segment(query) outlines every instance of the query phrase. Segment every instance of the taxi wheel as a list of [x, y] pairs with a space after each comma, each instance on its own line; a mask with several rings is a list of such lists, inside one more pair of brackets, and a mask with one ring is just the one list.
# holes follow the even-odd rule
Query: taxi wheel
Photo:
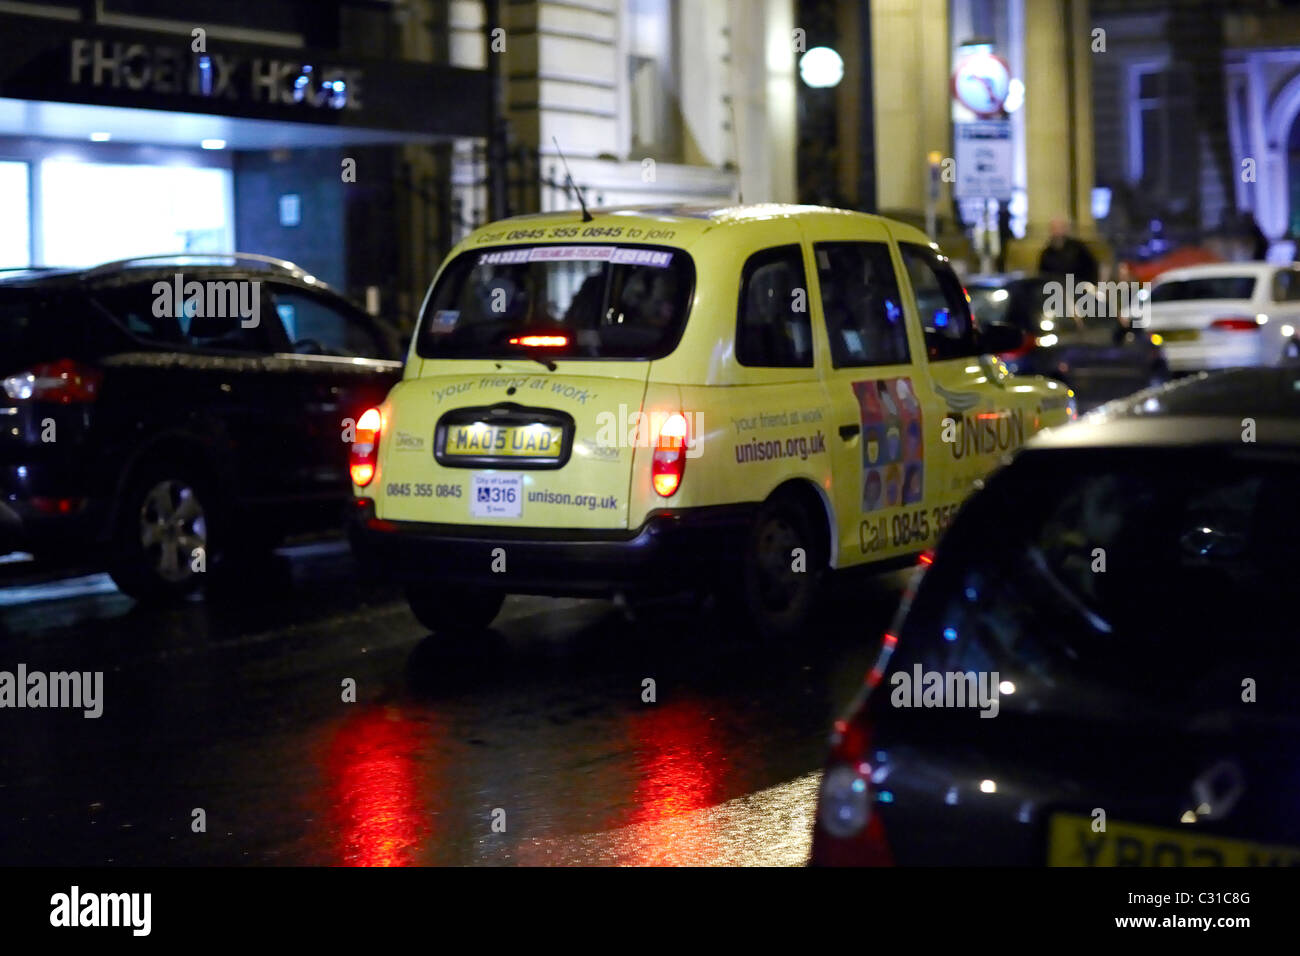
[[505, 597], [504, 592], [467, 587], [454, 587], [432, 583], [409, 584], [406, 588], [406, 597], [412, 613], [421, 624], [433, 632], [477, 632], [487, 629], [500, 611]]
[[743, 560], [741, 590], [746, 617], [763, 638], [781, 640], [797, 637], [816, 620], [822, 610], [827, 559], [822, 538], [816, 533], [814, 519], [804, 505], [792, 495], [771, 498], [760, 509], [751, 528]]

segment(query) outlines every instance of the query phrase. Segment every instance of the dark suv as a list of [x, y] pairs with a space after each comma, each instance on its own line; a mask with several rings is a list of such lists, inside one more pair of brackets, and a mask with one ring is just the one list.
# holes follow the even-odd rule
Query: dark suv
[[349, 422], [382, 399], [400, 376], [400, 345], [393, 331], [293, 264], [258, 255], [137, 258], [86, 270], [31, 270], [0, 276], [0, 552], [29, 551], [39, 558], [105, 565], [122, 591], [141, 599], [179, 597], [197, 588], [205, 571], [239, 551], [270, 549], [286, 535], [335, 527], [351, 492], [347, 468]]

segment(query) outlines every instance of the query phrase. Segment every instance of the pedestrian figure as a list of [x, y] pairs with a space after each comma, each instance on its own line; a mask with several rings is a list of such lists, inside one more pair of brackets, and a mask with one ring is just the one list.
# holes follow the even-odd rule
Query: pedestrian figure
[[1063, 218], [1054, 218], [1050, 225], [1050, 238], [1040, 255], [1039, 273], [1049, 275], [1073, 275], [1077, 281], [1095, 283], [1098, 279], [1098, 262], [1082, 241], [1070, 235], [1069, 222]]

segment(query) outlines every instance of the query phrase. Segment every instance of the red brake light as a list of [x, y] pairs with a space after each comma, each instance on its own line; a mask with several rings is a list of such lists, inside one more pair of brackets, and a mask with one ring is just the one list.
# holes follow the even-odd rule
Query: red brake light
[[1026, 335], [1023, 343], [1019, 348], [1001, 353], [999, 357], [1004, 361], [1013, 361], [1027, 356], [1031, 350], [1037, 346], [1037, 337]]
[[1215, 320], [1210, 324], [1210, 328], [1225, 331], [1253, 331], [1258, 330], [1260, 326], [1256, 319], [1252, 317], [1226, 317]]
[[860, 713], [851, 720], [836, 722], [832, 739], [832, 755], [824, 773], [818, 803], [818, 832], [814, 847], [814, 863], [823, 865], [892, 866], [894, 861], [885, 833], [880, 813], [875, 808], [877, 802], [890, 802], [893, 796], [886, 791], [878, 795], [872, 781], [871, 729]]
[[547, 348], [564, 347], [568, 345], [568, 337], [564, 335], [526, 335], [508, 339], [509, 344], [526, 347], [535, 347]]
[[90, 403], [96, 400], [103, 375], [102, 371], [70, 359], [61, 359], [54, 362], [41, 364], [5, 377], [0, 385], [11, 400], [52, 402], [61, 404]]
[[675, 412], [663, 422], [659, 430], [652, 459], [652, 483], [656, 493], [663, 498], [671, 497], [679, 488], [685, 469], [688, 428], [685, 416]]
[[378, 408], [369, 408], [361, 415], [356, 424], [354, 432], [354, 440], [351, 446], [349, 468], [351, 479], [356, 486], [365, 487], [373, 480], [377, 466], [378, 448], [382, 424], [382, 419]]

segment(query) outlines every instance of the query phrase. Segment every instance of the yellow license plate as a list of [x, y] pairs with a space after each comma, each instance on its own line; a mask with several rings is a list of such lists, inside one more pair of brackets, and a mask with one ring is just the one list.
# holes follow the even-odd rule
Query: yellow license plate
[[484, 423], [450, 425], [447, 429], [444, 453], [451, 456], [553, 458], [562, 457], [563, 431], [561, 426], [536, 423], [524, 425], [491, 425]]
[[1187, 830], [1159, 828], [1107, 820], [1105, 832], [1093, 832], [1093, 818], [1069, 814], [1054, 814], [1050, 820], [1048, 865], [1057, 866], [1300, 866], [1300, 848], [1272, 845], [1221, 837], [1195, 832], [1191, 824]]
[[1182, 342], [1195, 341], [1199, 339], [1200, 333], [1199, 329], [1175, 329], [1173, 330], [1167, 330], [1160, 333], [1166, 342]]

